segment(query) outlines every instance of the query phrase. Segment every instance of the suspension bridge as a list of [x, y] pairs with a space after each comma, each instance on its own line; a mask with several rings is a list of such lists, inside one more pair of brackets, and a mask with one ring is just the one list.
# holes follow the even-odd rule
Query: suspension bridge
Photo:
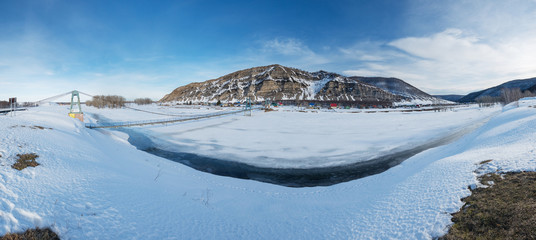
[[23, 108], [18, 108], [14, 109], [0, 109], [0, 114], [5, 114], [18, 111], [24, 111], [27, 109]]
[[85, 125], [86, 127], [91, 129], [96, 128], [116, 128], [131, 127], [153, 125], [158, 125], [162, 124], [163, 125], [181, 122], [191, 121], [222, 116], [236, 114], [246, 112], [253, 110], [259, 109], [261, 108], [254, 108], [248, 109], [244, 108], [239, 110], [230, 111], [226, 111], [215, 113], [204, 114], [184, 116], [165, 119], [151, 120], [134, 121], [118, 122], [109, 122], [87, 123]]
[[74, 90], [75, 91], [70, 91], [66, 93], [61, 94], [47, 98], [34, 102], [36, 105], [40, 105], [46, 103], [53, 102], [53, 101], [66, 96], [73, 96], [73, 92], [77, 92], [81, 94], [89, 97], [93, 97], [94, 96], [83, 92]]
[[[249, 99], [242, 110], [225, 111], [213, 113], [193, 115], [175, 114], [161, 113], [139, 109], [126, 106], [124, 108], [148, 113], [152, 114], [169, 116], [169, 118], [152, 120], [130, 121], [109, 122], [107, 121], [98, 121], [94, 123], [85, 123], [85, 127], [92, 129], [99, 128], [118, 128], [142, 126], [153, 125], [163, 125], [182, 122], [211, 118], [241, 113], [251, 116], [251, 111], [254, 110], [261, 109], [261, 107], [252, 107], [251, 101]], [[80, 99], [79, 94], [81, 94], [89, 97], [93, 97], [93, 95], [74, 90], [66, 93], [61, 94], [35, 102], [36, 105], [54, 101], [54, 100], [71, 95], [71, 106], [69, 115], [74, 118], [77, 118], [84, 122], [83, 115], [80, 104]], [[78, 101], [76, 103], [73, 99], [77, 97]]]

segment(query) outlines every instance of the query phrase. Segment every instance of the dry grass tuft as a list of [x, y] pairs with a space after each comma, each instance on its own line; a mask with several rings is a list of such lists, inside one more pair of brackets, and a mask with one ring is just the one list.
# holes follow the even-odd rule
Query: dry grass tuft
[[22, 233], [11, 233], [7, 234], [4, 236], [0, 237], [0, 240], [57, 240], [61, 239], [58, 236], [58, 235], [48, 228], [43, 229], [38, 228], [34, 229], [29, 229]]
[[43, 126], [33, 125], [35, 126], [30, 126], [31, 129], [38, 129], [42, 130], [47, 129], [52, 130], [52, 128], [42, 127]]
[[35, 167], [39, 165], [39, 163], [37, 163], [35, 159], [39, 157], [37, 154], [33, 153], [28, 153], [30, 154], [17, 154], [18, 159], [17, 160], [11, 167], [20, 171], [26, 168], [27, 167]]
[[536, 172], [518, 172], [520, 173], [492, 174], [488, 174], [480, 177], [479, 180], [488, 187], [472, 189], [472, 195], [463, 199], [465, 204], [459, 212], [453, 214], [453, 225], [447, 235], [438, 239], [536, 239]]
[[40, 126], [38, 125], [29, 126], [23, 125], [15, 125], [10, 127], [11, 128], [18, 128], [18, 127], [22, 128], [26, 128], [27, 127], [33, 129], [46, 130], [44, 129], [52, 130], [52, 128]]
[[487, 160], [485, 160], [480, 162], [479, 164], [482, 165], [488, 163], [489, 163], [493, 160], [491, 159]]

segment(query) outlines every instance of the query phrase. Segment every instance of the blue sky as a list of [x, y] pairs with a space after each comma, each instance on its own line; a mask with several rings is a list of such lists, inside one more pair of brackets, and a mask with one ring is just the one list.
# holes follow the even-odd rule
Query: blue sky
[[426, 1], [422, 0], [390, 1], [207, 1], [63, 1], [47, 0], [39, 1], [1, 0], [0, 5], [0, 99], [16, 96], [22, 101], [34, 101], [75, 89], [92, 94], [118, 94], [130, 99], [147, 96], [157, 100], [178, 86], [215, 78], [237, 70], [276, 63], [309, 71], [326, 70], [346, 75], [398, 77], [423, 90], [433, 94], [455, 93], [462, 94], [489, 87], [511, 79], [536, 77], [536, 0], [491, 1], [467, 0]]

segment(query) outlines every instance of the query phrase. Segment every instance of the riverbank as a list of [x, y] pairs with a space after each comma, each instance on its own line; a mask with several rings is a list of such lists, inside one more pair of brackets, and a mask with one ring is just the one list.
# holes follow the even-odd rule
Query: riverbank
[[507, 173], [496, 173], [486, 174], [479, 177], [480, 187], [471, 189], [471, 195], [462, 199], [464, 204], [461, 210], [453, 214], [453, 224], [447, 235], [440, 238], [441, 240], [460, 239], [536, 239], [536, 172], [511, 172]]

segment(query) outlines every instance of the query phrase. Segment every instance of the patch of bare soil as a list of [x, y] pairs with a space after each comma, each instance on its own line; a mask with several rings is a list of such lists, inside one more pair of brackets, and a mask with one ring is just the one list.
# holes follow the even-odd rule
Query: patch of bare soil
[[20, 127], [21, 128], [25, 128], [27, 127], [33, 129], [46, 130], [44, 129], [52, 130], [52, 128], [45, 127], [37, 125], [30, 126], [22, 125], [13, 125], [15, 126], [11, 126], [11, 128], [16, 128]]
[[454, 222], [447, 235], [438, 239], [536, 239], [536, 172], [516, 172], [518, 173], [492, 174], [488, 174], [484, 175], [479, 178], [484, 187], [475, 188], [472, 192], [471, 196], [462, 199], [465, 203], [461, 210], [453, 215], [452, 221]]
[[0, 240], [58, 240], [60, 239], [57, 234], [48, 228], [43, 229], [37, 228], [35, 229], [29, 229], [22, 233], [10, 233], [0, 237]]
[[20, 171], [26, 168], [27, 167], [35, 167], [39, 165], [39, 164], [35, 159], [39, 157], [37, 154], [33, 153], [28, 153], [30, 154], [17, 154], [18, 159], [17, 160], [11, 167]]

